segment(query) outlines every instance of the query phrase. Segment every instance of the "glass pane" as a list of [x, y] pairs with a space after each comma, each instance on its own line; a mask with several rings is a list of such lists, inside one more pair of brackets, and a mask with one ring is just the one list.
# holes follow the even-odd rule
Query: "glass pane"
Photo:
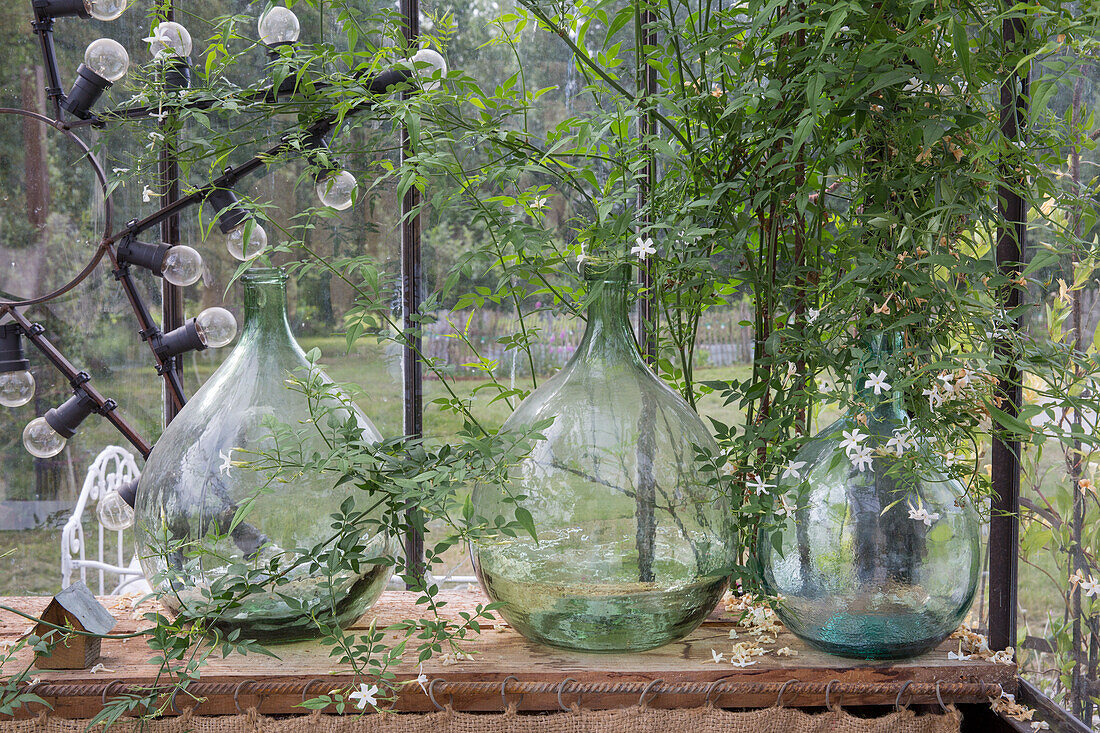
[[[1025, 415], [1042, 437], [1024, 450], [1021, 486], [1021, 509], [1017, 652], [1024, 677], [1091, 726], [1098, 725], [1100, 646], [1100, 569], [1096, 566], [1100, 544], [1095, 528], [1100, 517], [1100, 500], [1092, 482], [1097, 481], [1095, 335], [1100, 306], [1094, 267], [1098, 234], [1095, 180], [1100, 156], [1093, 142], [1100, 133], [1094, 111], [1100, 95], [1100, 66], [1091, 58], [1074, 58], [1067, 49], [1047, 58], [1033, 71], [1032, 98], [1045, 101], [1043, 107], [1032, 110], [1032, 118], [1050, 121], [1063, 140], [1047, 154], [1038, 150], [1045, 172], [1055, 183], [1044, 192], [1042, 204], [1029, 213], [1029, 252], [1036, 269], [1029, 290], [1030, 301], [1041, 305], [1026, 322], [1027, 335], [1051, 349], [1067, 374], [1055, 384], [1029, 373], [1024, 376]], [[1074, 376], [1071, 360], [1075, 354], [1085, 359]], [[1067, 75], [1066, 66], [1076, 63], [1078, 68]]]
[[[0, 178], [6, 185], [0, 201], [0, 288], [6, 297], [42, 294], [63, 285], [89, 262], [105, 230], [103, 201], [89, 166], [75, 147], [56, 130], [22, 117], [0, 114]], [[105, 446], [118, 445], [137, 453], [105, 419], [92, 414], [58, 456], [45, 459], [32, 458], [20, 444], [23, 425], [71, 396], [70, 384], [28, 343], [24, 343], [37, 386], [34, 399], [24, 406], [0, 410], [0, 560], [0, 595], [51, 594], [61, 590], [62, 525], [69, 519], [90, 464]], [[61, 298], [23, 310], [27, 318], [44, 326], [46, 336], [79, 369], [87, 371], [98, 390], [119, 403], [119, 412], [151, 443], [158, 435], [161, 422], [161, 386], [127, 301], [105, 258], [85, 281]], [[0, 86], [0, 106], [46, 112], [45, 77], [37, 38], [31, 31], [31, 3], [4, 3], [0, 19], [12, 31], [0, 52], [6, 73]], [[130, 12], [111, 24], [66, 17], [55, 22], [55, 38], [62, 85], [70, 85], [88, 42], [108, 35], [132, 50], [141, 46], [145, 22], [140, 13]], [[117, 131], [84, 127], [77, 133], [95, 148], [108, 173], [144, 142]], [[155, 185], [154, 179], [134, 176], [114, 192], [115, 227], [141, 209], [142, 184]], [[94, 506], [82, 515], [87, 557], [99, 558], [100, 546]], [[109, 537], [102, 549], [106, 561], [128, 565], [133, 550]], [[159, 281], [139, 275], [139, 288], [153, 310], [160, 309]], [[89, 572], [86, 579], [95, 591], [112, 590], [118, 580]], [[101, 107], [127, 98], [125, 80], [110, 90]]]

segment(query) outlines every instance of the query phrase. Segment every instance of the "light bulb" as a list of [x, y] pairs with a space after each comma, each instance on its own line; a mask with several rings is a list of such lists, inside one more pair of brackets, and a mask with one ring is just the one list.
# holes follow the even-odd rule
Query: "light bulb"
[[[261, 225], [253, 220], [247, 220], [228, 232], [226, 236], [226, 247], [230, 254], [235, 258], [242, 261], [246, 261], [260, 255], [266, 249], [268, 241], [266, 232]], [[252, 222], [251, 231], [248, 232], [250, 222]]]
[[67, 439], [58, 434], [46, 421], [44, 417], [38, 417], [27, 424], [23, 432], [22, 438], [25, 449], [32, 455], [38, 458], [49, 458], [55, 456], [61, 452], [67, 443]]
[[129, 60], [126, 50], [119, 42], [108, 38], [101, 38], [94, 41], [87, 46], [84, 57], [84, 64], [101, 77], [112, 83], [122, 78], [128, 70]]
[[166, 21], [158, 24], [153, 30], [152, 35], [143, 40], [149, 41], [150, 53], [157, 58], [163, 55], [174, 54], [181, 57], [187, 57], [192, 51], [192, 39], [190, 34], [184, 26], [176, 22]]
[[270, 46], [282, 43], [292, 43], [298, 39], [300, 31], [299, 21], [292, 11], [284, 7], [274, 7], [258, 19], [258, 33], [263, 44]]
[[0, 406], [12, 408], [27, 404], [33, 397], [35, 390], [35, 381], [30, 371], [23, 370], [0, 373]]
[[447, 65], [443, 56], [434, 50], [424, 47], [411, 57], [414, 67], [418, 65], [429, 64], [430, 68], [423, 68], [416, 71], [418, 79], [427, 79], [421, 85], [426, 89], [434, 89], [440, 86], [441, 80], [431, 78], [437, 73], [444, 76], [447, 72]]
[[127, 0], [84, 0], [84, 5], [87, 12], [94, 18], [101, 21], [111, 21], [119, 17], [125, 10], [127, 6]]
[[181, 286], [188, 286], [193, 284], [201, 278], [203, 271], [203, 261], [201, 255], [193, 248], [183, 245], [178, 245], [170, 248], [165, 255], [163, 263], [161, 267], [163, 278], [172, 285]]
[[109, 531], [122, 531], [132, 526], [134, 518], [134, 510], [122, 497], [117, 490], [111, 490], [97, 504], [96, 511], [100, 524]]
[[323, 205], [339, 211], [346, 210], [352, 206], [357, 189], [357, 182], [353, 174], [346, 170], [326, 174], [318, 183], [316, 189], [318, 197]]
[[237, 326], [235, 318], [230, 311], [220, 307], [212, 307], [201, 312], [196, 318], [196, 325], [200, 338], [208, 348], [219, 348], [230, 343], [236, 335]]

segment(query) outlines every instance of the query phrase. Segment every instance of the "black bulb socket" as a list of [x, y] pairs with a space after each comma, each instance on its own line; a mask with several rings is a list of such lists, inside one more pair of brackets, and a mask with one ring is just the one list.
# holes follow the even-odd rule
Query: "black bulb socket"
[[119, 263], [137, 266], [148, 270], [158, 277], [163, 276], [163, 267], [168, 252], [173, 246], [165, 243], [153, 244], [139, 241], [130, 237], [126, 237], [120, 243], [116, 252]]
[[97, 405], [83, 389], [78, 389], [66, 402], [59, 406], [48, 410], [44, 416], [46, 423], [62, 437], [68, 439], [73, 437], [81, 422], [98, 409]]
[[27, 371], [31, 363], [26, 358], [22, 340], [22, 328], [15, 323], [0, 324], [0, 373]]
[[228, 233], [242, 224], [251, 217], [239, 204], [239, 200], [234, 191], [227, 189], [214, 189], [208, 194], [206, 201], [217, 214], [218, 227], [224, 233]]
[[267, 51], [267, 55], [270, 60], [276, 60], [282, 56], [281, 47], [293, 46], [297, 43], [293, 41], [283, 41], [270, 44], [266, 44]]
[[192, 318], [179, 327], [169, 332], [157, 335], [152, 340], [152, 346], [154, 351], [162, 361], [187, 352], [205, 350], [207, 345], [195, 318]]
[[37, 18], [53, 18], [74, 16], [86, 19], [91, 18], [90, 11], [84, 0], [33, 0], [33, 5]]
[[117, 492], [122, 499], [132, 508], [135, 506], [136, 498], [136, 493], [139, 481], [137, 478], [133, 480], [123, 484], [117, 488]]
[[163, 61], [164, 87], [166, 91], [178, 91], [190, 88], [192, 80], [192, 68], [190, 58], [176, 55], [171, 55]]
[[112, 83], [95, 72], [82, 62], [78, 67], [76, 80], [72, 88], [62, 103], [62, 108], [80, 119], [88, 119], [92, 116], [90, 110], [105, 90], [111, 87]]

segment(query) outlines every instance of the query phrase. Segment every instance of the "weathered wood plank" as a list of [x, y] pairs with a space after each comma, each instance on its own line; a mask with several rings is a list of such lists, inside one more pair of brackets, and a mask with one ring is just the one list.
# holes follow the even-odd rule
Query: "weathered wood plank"
[[[437, 684], [437, 701], [470, 710], [501, 710], [500, 684], [511, 676], [522, 683], [553, 683], [545, 691], [521, 695], [509, 691], [508, 699], [529, 710], [557, 710], [559, 685], [569, 677], [575, 684], [643, 686], [658, 679], [663, 687], [695, 683], [698, 690], [689, 694], [659, 694], [649, 704], [660, 707], [700, 705], [706, 684], [724, 679], [733, 689], [720, 695], [721, 706], [754, 707], [774, 704], [778, 686], [790, 679], [810, 684], [837, 680], [832, 697], [845, 705], [893, 704], [901, 683], [912, 681], [918, 694], [905, 696], [914, 703], [933, 702], [933, 684], [987, 683], [991, 693], [999, 684], [1008, 693], [1015, 690], [1016, 667], [982, 660], [948, 660], [947, 652], [955, 647], [950, 640], [936, 650], [915, 659], [892, 662], [873, 662], [845, 659], [814, 650], [784, 631], [752, 667], [739, 668], [712, 660], [711, 650], [728, 651], [733, 618], [720, 609], [688, 638], [651, 651], [627, 654], [583, 654], [534, 645], [503, 624], [486, 630], [463, 647], [474, 657], [449, 666], [435, 659], [423, 665], [423, 673], [452, 686]], [[310, 680], [309, 697], [353, 682], [328, 656], [328, 649], [313, 641], [271, 647], [279, 659], [251, 655], [212, 659], [202, 669], [202, 681], [209, 691], [198, 711], [203, 714], [235, 713], [234, 691], [242, 708], [254, 706], [267, 714], [301, 712], [302, 688]], [[46, 692], [65, 684], [64, 693], [48, 696], [58, 715], [87, 718], [99, 709], [104, 684], [116, 680], [137, 684], [151, 684], [157, 670], [147, 662], [152, 653], [141, 639], [104, 641], [101, 661], [109, 671], [93, 675], [82, 669], [36, 672]], [[374, 608], [354, 625], [363, 630], [376, 620], [378, 627], [421, 616], [412, 593], [388, 591]], [[411, 659], [394, 670], [403, 687], [394, 704], [398, 710], [425, 711], [435, 708], [415, 680], [420, 669]], [[148, 607], [130, 610], [118, 598], [102, 598], [102, 602], [121, 620], [114, 633], [134, 632], [147, 624], [139, 617]], [[580, 702], [587, 707], [616, 707], [638, 703], [638, 691], [585, 694]], [[478, 590], [444, 592], [446, 615], [454, 616], [486, 601]], [[12, 614], [0, 610], [0, 640], [16, 638], [32, 624]], [[792, 685], [784, 695], [784, 704], [818, 706], [825, 700], [820, 692], [801, 691]], [[35, 616], [46, 606], [47, 598], [7, 598], [0, 602]], [[880, 685], [877, 691], [843, 692], [843, 684], [860, 683]], [[491, 683], [491, 690], [453, 690], [455, 683]], [[979, 702], [973, 691], [967, 696], [944, 694], [944, 702]], [[778, 658], [773, 651], [787, 646], [798, 655]], [[181, 695], [176, 704], [188, 708], [195, 702]], [[577, 694], [566, 692], [562, 700], [567, 704], [577, 700]]]

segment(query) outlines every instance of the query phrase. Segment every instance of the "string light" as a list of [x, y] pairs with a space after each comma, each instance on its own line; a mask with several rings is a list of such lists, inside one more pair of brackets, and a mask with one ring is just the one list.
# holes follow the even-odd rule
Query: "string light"
[[37, 458], [50, 458], [59, 454], [66, 446], [68, 439], [72, 438], [80, 424], [91, 414], [97, 410], [96, 404], [82, 387], [77, 387], [74, 391], [74, 395], [61, 405], [51, 409], [43, 416], [33, 419], [24, 429], [22, 438], [25, 449]]
[[297, 16], [288, 8], [276, 6], [259, 17], [257, 26], [260, 39], [263, 44], [271, 48], [286, 44], [293, 43], [298, 40], [300, 32], [300, 26]]
[[120, 241], [117, 253], [119, 264], [130, 264], [147, 269], [157, 276], [176, 286], [190, 286], [201, 278], [203, 271], [203, 261], [201, 255], [194, 249], [185, 245], [153, 244], [138, 241], [129, 236]]
[[90, 117], [89, 111], [105, 90], [124, 76], [129, 66], [129, 57], [124, 47], [114, 39], [100, 38], [89, 44], [84, 55], [84, 62], [78, 66], [76, 80], [61, 106], [65, 110], [82, 119]]
[[29, 370], [29, 361], [25, 358], [21, 329], [16, 323], [0, 324], [0, 406], [11, 408], [23, 406], [33, 398], [35, 390], [35, 380]]

